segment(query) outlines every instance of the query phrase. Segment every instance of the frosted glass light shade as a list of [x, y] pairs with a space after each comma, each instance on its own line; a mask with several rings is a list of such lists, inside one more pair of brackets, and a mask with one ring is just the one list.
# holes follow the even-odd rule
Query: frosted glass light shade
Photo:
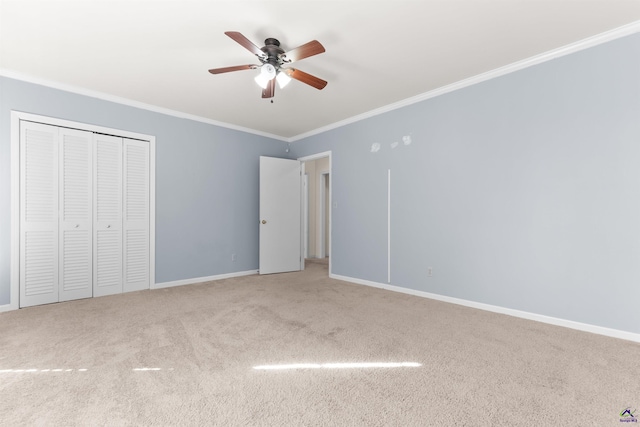
[[278, 84], [281, 89], [285, 87], [291, 80], [291, 78], [284, 72], [280, 71], [277, 75], [276, 77]]
[[276, 77], [276, 69], [272, 64], [266, 63], [260, 67], [260, 74], [254, 78], [258, 85], [264, 89], [266, 89], [269, 81]]
[[263, 74], [262, 73], [255, 77], [256, 84], [257, 83], [261, 88], [266, 89], [268, 84], [268, 83], [271, 79], [267, 77]]

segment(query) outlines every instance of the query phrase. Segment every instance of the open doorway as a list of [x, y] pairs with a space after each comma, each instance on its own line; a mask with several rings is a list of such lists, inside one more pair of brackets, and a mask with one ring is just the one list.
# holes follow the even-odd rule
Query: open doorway
[[326, 264], [330, 273], [331, 235], [331, 162], [330, 151], [299, 159], [303, 164], [304, 177], [303, 182], [303, 194], [302, 201], [304, 246], [305, 264], [314, 263]]

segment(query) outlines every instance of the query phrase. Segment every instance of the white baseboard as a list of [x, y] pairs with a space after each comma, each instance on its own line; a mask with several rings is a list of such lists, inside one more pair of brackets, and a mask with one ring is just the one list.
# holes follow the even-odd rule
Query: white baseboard
[[6, 304], [4, 305], [0, 305], [0, 312], [5, 312], [15, 310], [18, 308], [12, 304]]
[[330, 274], [330, 278], [367, 286], [393, 291], [459, 305], [512, 316], [554, 325], [597, 334], [626, 340], [636, 342], [640, 342], [640, 334], [588, 324], [522, 311], [451, 297], [376, 282], [339, 275]]
[[[236, 272], [212, 276], [188, 279], [169, 282], [158, 283], [150, 285], [150, 289], [159, 289], [177, 286], [193, 284], [229, 278], [245, 276], [257, 274], [259, 270], [250, 270], [248, 271]], [[0, 313], [19, 309], [18, 308], [17, 304], [7, 304], [3, 305], [0, 305]]]
[[259, 270], [250, 270], [248, 271], [244, 271], [211, 276], [179, 280], [175, 281], [158, 283], [151, 285], [150, 289], [159, 289], [177, 286], [187, 285], [200, 283], [230, 278], [237, 277], [252, 275], [257, 274]]

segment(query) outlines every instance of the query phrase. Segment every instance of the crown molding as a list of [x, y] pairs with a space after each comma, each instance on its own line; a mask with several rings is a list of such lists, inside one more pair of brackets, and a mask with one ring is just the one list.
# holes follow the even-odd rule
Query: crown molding
[[195, 121], [290, 143], [297, 142], [312, 136], [316, 135], [350, 124], [426, 100], [514, 72], [586, 49], [620, 38], [640, 32], [640, 20], [541, 54], [480, 74], [376, 109], [291, 137], [285, 137], [231, 124], [156, 106], [79, 87], [48, 80], [7, 69], [0, 68], [0, 76], [6, 77], [73, 93], [163, 114]]
[[542, 63], [602, 44], [607, 42], [640, 32], [640, 20], [608, 31], [535, 56], [468, 78], [385, 106], [366, 112], [290, 138], [289, 143], [294, 142], [372, 117], [458, 90]]
[[22, 81], [55, 89], [98, 99], [145, 110], [171, 116], [204, 123], [233, 130], [287, 142], [290, 142], [288, 138], [248, 128], [214, 120], [178, 111], [136, 101], [76, 86], [66, 84], [22, 73], [12, 70], [0, 68], [0, 76]]

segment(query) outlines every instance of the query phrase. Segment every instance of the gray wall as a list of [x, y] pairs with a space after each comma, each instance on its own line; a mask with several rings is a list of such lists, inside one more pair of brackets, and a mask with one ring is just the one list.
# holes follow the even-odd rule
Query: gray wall
[[[332, 270], [336, 274], [383, 283], [387, 280], [387, 169], [392, 170], [392, 285], [601, 326], [640, 334], [640, 167], [640, 34], [618, 40], [292, 143], [291, 158], [332, 150], [333, 201]], [[156, 282], [161, 282], [257, 269], [258, 263], [258, 155], [285, 156], [282, 142], [0, 77], [0, 306], [9, 302], [10, 171], [9, 110], [18, 110], [157, 136]], [[378, 153], [370, 153], [373, 142], [382, 145]], [[412, 144], [405, 145], [401, 137], [411, 135]], [[239, 254], [237, 263], [230, 262], [231, 252]], [[433, 266], [433, 277], [426, 277], [427, 266]]]
[[[246, 133], [148, 111], [7, 78], [0, 77], [0, 305], [9, 303], [10, 269], [10, 111], [14, 110], [152, 135], [156, 138], [156, 283], [258, 269], [258, 167], [260, 154], [284, 158], [286, 143]], [[237, 253], [237, 262], [231, 262], [231, 253]]]
[[[392, 169], [391, 284], [403, 287], [640, 334], [640, 106], [640, 33], [617, 40], [317, 135], [292, 144], [292, 157], [332, 150], [333, 210], [332, 269], [335, 274], [382, 283], [387, 283], [387, 169]], [[382, 145], [377, 153], [370, 152], [373, 142]], [[401, 137], [411, 135], [412, 144], [405, 145]], [[427, 277], [427, 266], [433, 266], [433, 277]]]

